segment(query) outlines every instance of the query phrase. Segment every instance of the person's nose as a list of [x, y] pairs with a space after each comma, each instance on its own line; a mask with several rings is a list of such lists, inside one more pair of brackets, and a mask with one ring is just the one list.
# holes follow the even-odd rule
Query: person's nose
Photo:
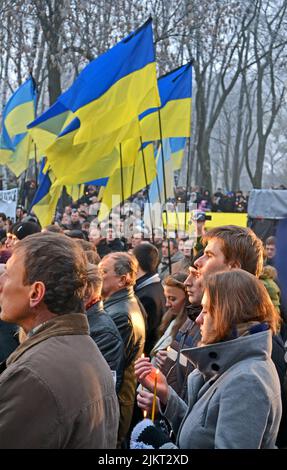
[[199, 327], [200, 326], [203, 324], [204, 315], [203, 314], [203, 309], [198, 316], [195, 321]]
[[201, 268], [203, 266], [204, 256], [203, 254], [201, 257], [197, 259], [194, 263], [194, 266], [197, 268]]
[[184, 285], [187, 287], [191, 287], [193, 284], [193, 275], [191, 274], [190, 273], [184, 282]]

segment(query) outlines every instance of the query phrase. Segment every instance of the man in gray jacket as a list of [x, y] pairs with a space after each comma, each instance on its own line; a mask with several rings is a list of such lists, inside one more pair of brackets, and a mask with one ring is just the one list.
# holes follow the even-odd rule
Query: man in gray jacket
[[53, 233], [38, 233], [25, 238], [15, 245], [12, 257], [8, 261], [6, 270], [0, 279], [1, 320], [18, 324], [25, 331], [26, 339], [8, 358], [7, 367], [0, 376], [0, 448], [36, 448], [54, 449], [91, 448], [115, 448], [119, 416], [118, 406], [114, 383], [110, 369], [90, 336], [87, 318], [84, 312], [84, 297], [87, 275], [86, 259], [81, 248], [72, 239]]

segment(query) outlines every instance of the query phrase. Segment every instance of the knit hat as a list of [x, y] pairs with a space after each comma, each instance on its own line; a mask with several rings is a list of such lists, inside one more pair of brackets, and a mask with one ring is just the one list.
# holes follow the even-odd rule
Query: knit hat
[[165, 444], [171, 442], [169, 438], [159, 427], [154, 424], [152, 420], [148, 419], [144, 419], [137, 424], [134, 428], [131, 434], [130, 445], [130, 449], [158, 449]]
[[30, 235], [36, 233], [41, 232], [41, 229], [39, 225], [33, 222], [19, 222], [12, 227], [12, 233], [16, 236], [18, 240], [21, 240]]

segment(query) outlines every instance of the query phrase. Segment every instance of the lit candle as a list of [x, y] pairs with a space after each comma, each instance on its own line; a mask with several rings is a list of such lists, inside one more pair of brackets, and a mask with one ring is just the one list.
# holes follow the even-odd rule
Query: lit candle
[[[143, 417], [144, 419], [147, 418], [147, 410], [143, 410]], [[144, 358], [145, 356], [143, 352], [141, 355], [141, 358]], [[141, 389], [144, 390], [144, 388], [145, 387], [141, 386]]]
[[156, 401], [157, 393], [156, 395], [157, 387], [157, 379], [159, 371], [159, 369], [156, 369], [155, 379], [154, 384], [154, 391], [153, 398], [152, 409], [152, 413], [151, 418], [153, 423], [154, 421], [155, 415]]

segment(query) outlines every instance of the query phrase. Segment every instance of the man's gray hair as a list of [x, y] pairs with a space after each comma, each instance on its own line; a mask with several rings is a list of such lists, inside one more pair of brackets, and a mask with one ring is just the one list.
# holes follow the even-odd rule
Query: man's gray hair
[[114, 252], [107, 256], [111, 257], [114, 261], [114, 272], [119, 276], [125, 275], [129, 274], [128, 278], [130, 279], [129, 285], [134, 285], [136, 281], [136, 277], [138, 269], [138, 262], [134, 255], [128, 253], [122, 252]]

